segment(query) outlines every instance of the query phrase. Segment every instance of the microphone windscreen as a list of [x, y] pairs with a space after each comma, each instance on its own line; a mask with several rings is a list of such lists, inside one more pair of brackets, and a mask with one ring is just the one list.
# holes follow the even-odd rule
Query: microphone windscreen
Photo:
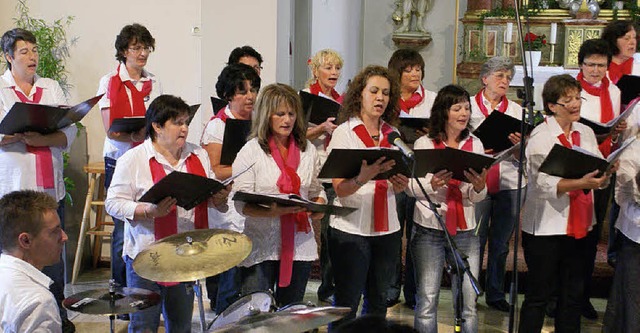
[[387, 139], [388, 143], [392, 145], [395, 145], [395, 140], [400, 138], [400, 136], [397, 132], [393, 131], [388, 134]]

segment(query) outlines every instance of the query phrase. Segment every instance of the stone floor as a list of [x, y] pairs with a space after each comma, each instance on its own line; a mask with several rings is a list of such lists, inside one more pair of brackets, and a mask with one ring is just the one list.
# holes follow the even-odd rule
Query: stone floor
[[[480, 298], [478, 306], [479, 316], [479, 332], [508, 332], [508, 315], [489, 308], [484, 304], [484, 299]], [[71, 295], [82, 291], [103, 288], [107, 288], [108, 269], [97, 269], [85, 272], [79, 276], [79, 282], [75, 285], [67, 285], [66, 294]], [[84, 333], [109, 332], [109, 326], [108, 317], [86, 315], [70, 311], [69, 316], [76, 326], [77, 332]], [[443, 290], [440, 295], [438, 310], [439, 315], [438, 320], [440, 332], [449, 332], [453, 330], [453, 315], [451, 295], [450, 290]], [[413, 321], [413, 311], [406, 307], [402, 302], [389, 309], [388, 318], [400, 322], [412, 325]], [[593, 332], [601, 332], [602, 327], [601, 320], [592, 321], [582, 318], [582, 332], [588, 333]], [[312, 280], [308, 285], [305, 301], [317, 303], [316, 290], [320, 282]], [[601, 319], [606, 305], [606, 299], [595, 299], [591, 300], [598, 313]], [[194, 304], [193, 332], [201, 332], [198, 313], [198, 306]], [[205, 297], [205, 306], [207, 323], [215, 319], [215, 314], [209, 308]], [[116, 321], [116, 332], [127, 332], [127, 321]], [[543, 332], [553, 332], [553, 320], [547, 318]], [[321, 328], [319, 332], [326, 332], [326, 326]], [[519, 295], [519, 304], [523, 299], [523, 295]], [[164, 332], [163, 327], [158, 332]]]

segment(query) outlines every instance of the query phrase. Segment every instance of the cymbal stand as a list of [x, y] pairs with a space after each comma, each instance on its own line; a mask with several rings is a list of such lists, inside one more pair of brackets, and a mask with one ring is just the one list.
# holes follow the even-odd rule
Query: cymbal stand
[[[109, 282], [109, 292], [110, 300], [109, 300], [111, 308], [115, 308], [115, 292], [116, 284], [114, 279], [110, 279]], [[113, 314], [109, 314], [110, 326], [110, 332], [113, 333], [115, 332], [115, 317], [117, 317]]]
[[202, 331], [202, 332], [206, 332], [206, 331], [208, 327], [206, 323], [204, 307], [203, 302], [202, 290], [202, 286], [199, 279], [195, 281], [193, 287], [194, 292], [197, 299], [199, 311], [200, 320]]

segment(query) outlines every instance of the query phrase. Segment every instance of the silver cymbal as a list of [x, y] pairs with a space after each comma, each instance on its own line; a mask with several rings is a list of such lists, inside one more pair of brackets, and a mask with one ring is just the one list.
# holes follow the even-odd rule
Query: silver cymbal
[[332, 307], [313, 307], [305, 309], [295, 309], [269, 313], [263, 312], [247, 316], [236, 322], [223, 327], [213, 332], [245, 332], [249, 331], [253, 332], [270, 333], [289, 333], [304, 332], [322, 326], [326, 325], [345, 316], [350, 312], [350, 308], [346, 307]]
[[100, 289], [81, 292], [73, 295], [63, 300], [63, 305], [66, 309], [86, 314], [95, 315], [114, 315], [131, 313], [143, 310], [156, 305], [160, 303], [160, 294], [145, 289], [135, 288], [115, 288], [113, 298], [110, 293], [109, 289]]
[[177, 234], [163, 238], [154, 243], [147, 249], [139, 253], [134, 260], [133, 267], [136, 273], [144, 278], [159, 282], [181, 282], [194, 281], [221, 273], [237, 265], [251, 253], [252, 243], [247, 236], [237, 232], [215, 229], [200, 229]]

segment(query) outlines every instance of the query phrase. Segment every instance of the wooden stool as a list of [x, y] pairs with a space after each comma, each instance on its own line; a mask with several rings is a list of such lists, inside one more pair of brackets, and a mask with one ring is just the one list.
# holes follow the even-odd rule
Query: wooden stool
[[[104, 162], [93, 162], [84, 166], [83, 169], [89, 176], [89, 184], [80, 229], [78, 243], [75, 256], [72, 275], [72, 284], [75, 284], [79, 273], [86, 235], [94, 235], [94, 243], [92, 253], [92, 259], [93, 267], [95, 268], [101, 256], [103, 238], [111, 238], [111, 231], [104, 230], [104, 225], [113, 225], [113, 222], [104, 221], [106, 216], [104, 205], [105, 194], [104, 183], [105, 166]], [[93, 206], [95, 206], [96, 212], [95, 226], [91, 227], [91, 221], [90, 214]], [[97, 184], [98, 188], [96, 200], [94, 200], [94, 192]]]

